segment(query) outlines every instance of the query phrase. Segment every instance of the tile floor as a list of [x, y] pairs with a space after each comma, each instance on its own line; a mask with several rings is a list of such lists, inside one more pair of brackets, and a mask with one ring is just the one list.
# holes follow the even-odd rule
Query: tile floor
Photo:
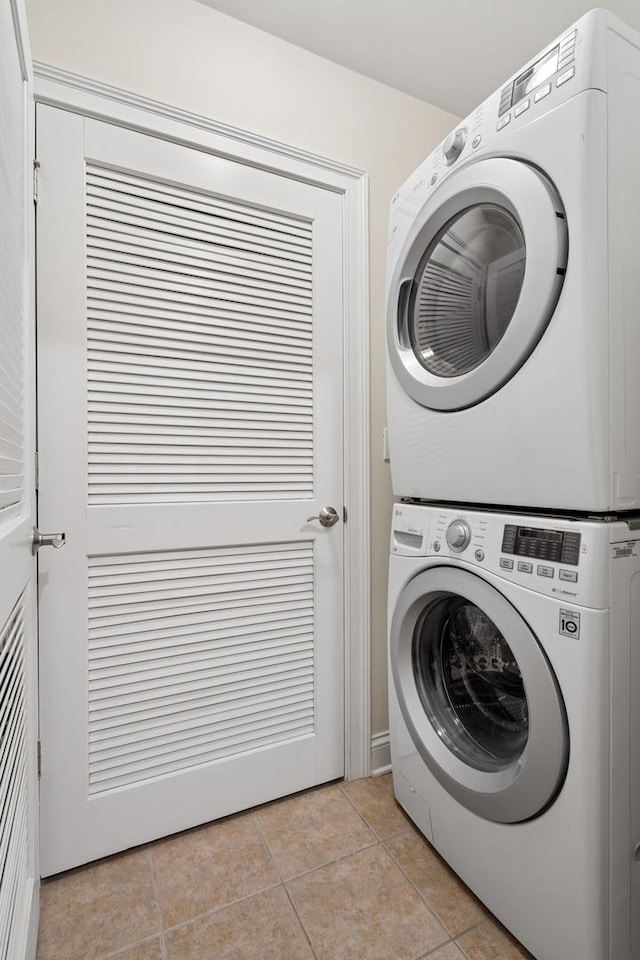
[[533, 960], [527, 952], [495, 921], [417, 832], [394, 801], [390, 777], [327, 785], [77, 869], [42, 883], [38, 960], [313, 960]]

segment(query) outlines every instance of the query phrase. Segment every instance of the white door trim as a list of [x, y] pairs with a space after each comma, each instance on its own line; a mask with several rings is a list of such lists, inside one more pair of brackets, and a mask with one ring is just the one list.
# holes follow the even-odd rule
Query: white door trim
[[345, 775], [348, 780], [366, 776], [370, 773], [370, 553], [369, 355], [368, 260], [368, 175], [363, 171], [157, 101], [35, 61], [34, 66], [34, 94], [37, 101], [230, 158], [338, 192], [344, 196], [345, 237], [344, 262], [344, 375], [345, 405], [344, 444], [345, 480], [344, 503], [347, 509], [345, 537]]

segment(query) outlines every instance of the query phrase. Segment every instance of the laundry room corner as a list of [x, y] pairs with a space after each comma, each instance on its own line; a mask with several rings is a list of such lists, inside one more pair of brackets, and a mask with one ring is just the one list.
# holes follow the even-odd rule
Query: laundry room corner
[[340, 66], [192, 0], [29, 0], [27, 8], [34, 61], [135, 93], [366, 172], [369, 188], [370, 437], [371, 649], [371, 768], [384, 766], [388, 751], [386, 639], [386, 605], [389, 523], [392, 495], [388, 464], [384, 462], [382, 435], [386, 424], [385, 381], [384, 286], [389, 200], [394, 190], [455, 124], [456, 116]]

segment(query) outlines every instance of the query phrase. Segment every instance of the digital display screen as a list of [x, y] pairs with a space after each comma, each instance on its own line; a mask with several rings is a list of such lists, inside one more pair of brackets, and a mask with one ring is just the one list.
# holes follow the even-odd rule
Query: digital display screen
[[512, 105], [516, 104], [520, 100], [536, 87], [554, 75], [558, 68], [559, 52], [559, 46], [556, 47], [521, 74], [515, 81], [513, 86]]
[[503, 553], [515, 555], [524, 559], [536, 559], [546, 563], [559, 563], [576, 566], [579, 564], [581, 545], [581, 535], [578, 531], [572, 530], [562, 531], [550, 529], [521, 527], [513, 524], [505, 524], [501, 549]]
[[561, 532], [540, 529], [518, 528], [518, 537], [522, 537], [530, 539], [536, 539], [561, 543], [563, 536]]

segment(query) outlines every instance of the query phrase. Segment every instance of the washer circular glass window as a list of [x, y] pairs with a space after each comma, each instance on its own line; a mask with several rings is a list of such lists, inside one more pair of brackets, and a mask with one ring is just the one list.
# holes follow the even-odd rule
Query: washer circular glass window
[[427, 371], [439, 377], [452, 377], [466, 374], [484, 361], [493, 351], [502, 338], [513, 316], [523, 284], [526, 259], [525, 240], [519, 224], [509, 211], [495, 204], [478, 204], [453, 217], [437, 234], [418, 267], [409, 304], [408, 331], [412, 348], [418, 360]]
[[539, 815], [555, 798], [565, 777], [569, 753], [568, 724], [562, 696], [550, 663], [533, 630], [501, 590], [481, 577], [452, 564], [429, 566], [406, 583], [395, 600], [389, 638], [391, 670], [396, 701], [408, 733], [420, 757], [450, 795], [479, 816], [497, 822], [520, 822]]
[[447, 747], [463, 761], [478, 770], [493, 771], [508, 767], [522, 755], [528, 741], [529, 723], [528, 703], [520, 667], [507, 641], [488, 615], [474, 603], [455, 595], [444, 595], [427, 607], [416, 624], [413, 642], [413, 663], [418, 693], [432, 724]]

